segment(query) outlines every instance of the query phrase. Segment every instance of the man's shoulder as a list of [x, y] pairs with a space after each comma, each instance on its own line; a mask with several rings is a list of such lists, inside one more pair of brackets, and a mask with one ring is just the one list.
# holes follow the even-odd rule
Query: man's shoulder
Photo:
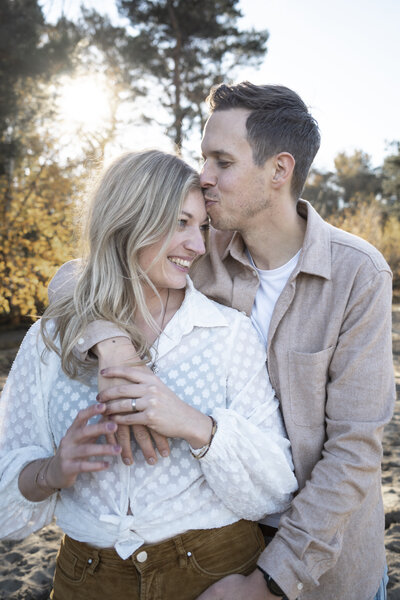
[[380, 251], [370, 243], [361, 237], [332, 225], [323, 219], [307, 200], [300, 199], [297, 206], [299, 214], [308, 221], [306, 236], [306, 243], [309, 248], [318, 248], [322, 254], [322, 259], [326, 261], [331, 261], [332, 267], [336, 265], [340, 265], [343, 271], [348, 270], [358, 269], [361, 264], [368, 266], [376, 271], [390, 271], [390, 268]]
[[332, 251], [332, 258], [333, 262], [346, 261], [349, 267], [354, 266], [356, 267], [362, 264], [368, 265], [373, 269], [377, 271], [390, 271], [390, 267], [380, 251], [370, 243], [364, 239], [354, 234], [327, 223], [325, 224], [329, 227]]

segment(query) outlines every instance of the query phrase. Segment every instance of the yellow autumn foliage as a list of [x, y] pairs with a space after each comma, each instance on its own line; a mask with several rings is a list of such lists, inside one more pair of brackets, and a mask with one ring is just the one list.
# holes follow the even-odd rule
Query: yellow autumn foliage
[[4, 321], [16, 324], [25, 316], [35, 316], [47, 303], [47, 284], [61, 263], [73, 258], [75, 200], [79, 191], [79, 179], [67, 168], [63, 168], [56, 164], [43, 165], [35, 164], [30, 169], [25, 168], [23, 172], [14, 172], [11, 182], [4, 176], [0, 180], [0, 280], [1, 284], [0, 301], [0, 319]]

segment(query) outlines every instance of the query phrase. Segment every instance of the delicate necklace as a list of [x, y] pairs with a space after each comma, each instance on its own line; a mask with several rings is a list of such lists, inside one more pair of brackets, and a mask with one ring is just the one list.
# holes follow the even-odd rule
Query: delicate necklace
[[160, 329], [160, 333], [156, 340], [156, 344], [155, 346], [153, 345], [155, 353], [155, 358], [152, 362], [150, 366], [150, 367], [154, 374], [158, 373], [159, 368], [158, 367], [157, 360], [159, 341], [163, 331], [164, 323], [167, 311], [168, 301], [169, 301], [170, 289], [168, 288], [166, 301], [165, 305], [163, 309], [161, 324]]

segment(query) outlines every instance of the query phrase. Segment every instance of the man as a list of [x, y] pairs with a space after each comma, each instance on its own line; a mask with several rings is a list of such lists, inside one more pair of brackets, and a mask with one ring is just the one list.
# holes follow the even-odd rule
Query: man
[[[209, 254], [195, 269], [193, 276], [196, 287], [217, 301], [247, 312], [266, 345], [270, 378], [280, 403], [291, 444], [299, 490], [290, 510], [261, 526], [268, 535], [275, 534], [258, 561], [259, 568], [249, 576], [233, 575], [223, 579], [201, 595], [200, 600], [249, 600], [286, 598], [308, 600], [368, 600], [385, 598], [383, 581], [385, 566], [383, 509], [380, 486], [381, 439], [384, 424], [390, 419], [394, 400], [394, 383], [391, 353], [391, 271], [379, 252], [366, 242], [325, 223], [308, 203], [299, 199], [313, 158], [319, 148], [319, 128], [296, 93], [282, 86], [256, 86], [246, 82], [233, 86], [220, 85], [209, 96], [211, 115], [205, 127], [202, 148], [205, 162], [200, 176], [213, 228]], [[101, 334], [99, 329], [91, 338], [93, 343], [119, 334], [116, 330]], [[96, 348], [105, 348], [100, 360], [106, 365], [110, 339]], [[127, 339], [114, 337], [112, 344], [127, 344]]]

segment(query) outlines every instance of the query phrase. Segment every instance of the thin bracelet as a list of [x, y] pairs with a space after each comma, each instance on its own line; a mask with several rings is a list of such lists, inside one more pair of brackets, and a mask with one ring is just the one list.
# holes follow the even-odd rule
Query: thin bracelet
[[207, 453], [209, 450], [214, 437], [218, 426], [216, 420], [210, 415], [208, 415], [212, 421], [212, 427], [211, 436], [209, 442], [204, 446], [200, 449], [199, 448], [200, 452], [199, 454], [195, 454], [195, 453], [191, 448], [190, 451], [191, 453], [194, 458], [199, 459], [203, 458]]
[[[42, 463], [39, 468], [36, 474], [34, 482], [36, 486], [44, 491], [50, 491], [53, 493], [60, 492], [62, 488], [56, 488], [48, 485], [47, 480], [47, 472], [50, 464], [54, 457], [49, 458], [51, 459], [42, 459]], [[42, 468], [45, 464], [44, 469]]]

